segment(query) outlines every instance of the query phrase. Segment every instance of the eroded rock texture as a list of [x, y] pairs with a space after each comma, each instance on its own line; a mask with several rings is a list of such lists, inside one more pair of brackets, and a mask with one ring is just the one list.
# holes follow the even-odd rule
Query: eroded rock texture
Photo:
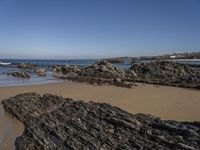
[[157, 62], [144, 63], [138, 64], [134, 64], [130, 69], [135, 71], [137, 75], [137, 81], [142, 82], [158, 84], [165, 85], [177, 86], [181, 87], [196, 88], [200, 88], [200, 66], [195, 65], [183, 64], [174, 62], [164, 61], [155, 61]]
[[38, 65], [27, 63], [28, 64], [22, 63], [15, 65], [19, 68], [26, 69], [32, 69], [36, 67]]
[[95, 64], [85, 67], [81, 67], [73, 65], [55, 66], [53, 70], [58, 73], [56, 77], [62, 79], [66, 79], [81, 82], [87, 82], [100, 85], [105, 84], [115, 85], [117, 86], [130, 88], [131, 87], [134, 85], [134, 80], [136, 77], [137, 76], [134, 71], [130, 70], [126, 70], [118, 68], [114, 66], [110, 63], [106, 61], [100, 61]]
[[16, 149], [20, 150], [31, 149], [99, 149], [103, 150], [112, 149], [188, 149], [192, 150], [196, 149], [200, 149], [200, 122], [189, 123], [189, 122], [164, 121], [160, 119], [149, 115], [139, 114], [134, 115], [105, 103], [100, 103], [77, 101], [70, 99], [47, 94], [42, 96], [35, 93], [27, 93], [10, 98], [2, 101], [2, 103], [6, 111], [20, 120], [25, 126], [25, 130], [22, 136], [18, 137], [16, 140]]
[[31, 76], [28, 72], [22, 71], [17, 71], [13, 72], [8, 72], [7, 75], [10, 75], [15, 77], [24, 78], [30, 78]]

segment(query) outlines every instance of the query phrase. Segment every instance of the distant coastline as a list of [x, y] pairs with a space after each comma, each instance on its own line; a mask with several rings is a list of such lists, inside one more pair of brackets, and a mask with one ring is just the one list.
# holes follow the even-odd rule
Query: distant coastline
[[147, 56], [131, 57], [119, 57], [107, 58], [103, 59], [106, 60], [112, 63], [117, 63], [130, 62], [134, 62], [132, 63], [136, 62], [149, 61], [156, 61], [161, 60], [159, 61], [163, 60], [167, 61], [174, 60], [178, 61], [178, 60], [182, 61], [184, 60], [188, 60], [193, 61], [191, 60], [196, 60], [200, 59], [200, 52], [192, 52], [190, 53], [176, 53], [168, 54], [153, 56]]
[[[0, 59], [0, 87], [8, 87], [13, 86], [30, 85], [37, 84], [54, 83], [60, 81], [52, 76], [54, 75], [51, 69], [55, 66], [74, 65], [80, 67], [86, 67], [95, 64], [100, 60], [96, 59], [81, 59], [51, 60], [43, 59], [45, 60], [29, 59]], [[143, 57], [145, 56], [137, 57], [124, 57], [110, 58], [100, 59], [101, 61], [104, 60], [111, 63], [116, 67], [120, 69], [128, 69], [134, 64], [143, 63], [147, 63], [157, 61], [166, 61], [179, 62], [184, 64], [199, 65], [200, 65], [200, 52], [198, 53], [190, 53], [174, 54], [170, 54], [158, 56], [151, 56]], [[9, 72], [16, 72], [18, 71], [27, 71], [31, 76], [31, 78], [25, 79], [21, 79], [5, 75]], [[46, 70], [45, 76], [38, 76], [35, 72], [37, 68], [42, 68]], [[177, 58], [171, 58], [169, 57], [173, 55], [173, 56], [177, 56]], [[24, 67], [23, 68], [23, 64], [28, 66]], [[192, 57], [193, 59], [190, 58]], [[22, 65], [21, 67], [19, 66]]]

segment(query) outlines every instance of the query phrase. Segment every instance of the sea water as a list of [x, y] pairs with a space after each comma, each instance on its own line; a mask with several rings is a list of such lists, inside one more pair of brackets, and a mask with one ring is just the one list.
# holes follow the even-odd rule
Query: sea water
[[16, 67], [13, 67], [13, 65], [23, 63], [27, 64], [28, 63], [37, 65], [39, 67], [46, 68], [57, 65], [62, 65], [66, 64], [84, 66], [82, 67], [87, 66], [96, 63], [97, 60], [37, 60], [11, 59], [0, 59], [0, 62], [7, 63], [11, 63], [11, 65], [7, 66], [0, 66], [0, 87], [18, 86], [27, 85], [41, 84], [48, 83], [60, 82], [60, 80], [55, 79], [53, 76], [53, 72], [49, 71], [47, 71], [47, 76], [41, 77], [34, 73], [29, 73], [31, 74], [31, 78], [25, 79], [9, 76], [8, 77], [7, 72], [19, 71], [22, 70]]
[[[13, 65], [23, 63], [28, 63], [37, 65], [39, 67], [46, 68], [51, 67], [57, 65], [63, 65], [65, 64], [82, 66], [83, 67], [96, 63], [99, 60], [93, 59], [87, 59], [67, 60], [33, 60], [15, 59], [0, 59], [0, 62], [7, 63], [11, 63], [11, 65], [7, 66], [0, 66], [0, 87], [18, 86], [25, 85], [41, 84], [48, 83], [60, 82], [61, 81], [53, 77], [53, 72], [49, 71], [47, 72], [47, 76], [43, 77], [41, 77], [34, 73], [29, 73], [31, 74], [31, 78], [27, 79], [23, 79], [15, 77], [9, 76], [7, 76], [7, 72], [18, 71], [20, 71], [20, 69], [16, 67], [13, 67]], [[191, 59], [186, 59], [184, 60], [173, 60], [181, 63], [192, 64], [199, 64], [200, 66], [200, 59], [190, 60]], [[120, 68], [125, 68], [127, 69], [131, 67], [132, 66], [131, 62], [126, 61], [128, 62], [117, 64], [113, 64], [116, 66]]]

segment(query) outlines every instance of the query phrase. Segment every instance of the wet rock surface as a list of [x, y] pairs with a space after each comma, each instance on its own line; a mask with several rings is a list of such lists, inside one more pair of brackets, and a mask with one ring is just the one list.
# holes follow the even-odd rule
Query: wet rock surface
[[158, 61], [156, 62], [144, 63], [138, 64], [134, 64], [130, 69], [130, 70], [134, 70], [137, 75], [137, 81], [141, 82], [158, 84], [165, 85], [177, 86], [181, 87], [194, 88], [200, 88], [200, 66], [196, 65], [182, 64], [174, 62], [164, 61]]
[[123, 87], [131, 88], [132, 86], [136, 85], [135, 82], [141, 82], [154, 84], [174, 86], [180, 87], [193, 88], [200, 89], [200, 66], [196, 65], [183, 64], [174, 62], [166, 61], [159, 61], [147, 63], [134, 64], [130, 69], [121, 69], [114, 66], [110, 63], [106, 61], [100, 61], [95, 64], [85, 67], [81, 67], [73, 65], [55, 66], [53, 70], [58, 73], [55, 77], [61, 79], [66, 79], [81, 82], [86, 82], [94, 84], [101, 85], [106, 83], [112, 85]]
[[17, 71], [13, 72], [8, 72], [7, 75], [10, 75], [15, 77], [24, 78], [30, 78], [31, 77], [29, 73], [24, 71]]
[[19, 63], [21, 64], [17, 64], [15, 65], [19, 68], [26, 69], [33, 69], [37, 66], [34, 64], [29, 64], [31, 63], [24, 64], [26, 63]]
[[58, 73], [56, 77], [62, 79], [67, 79], [75, 81], [83, 82], [87, 82], [100, 85], [107, 83], [108, 84], [113, 85], [130, 88], [131, 87], [134, 85], [134, 80], [136, 76], [136, 75], [133, 70], [128, 70], [120, 69], [114, 66], [110, 63], [106, 61], [100, 61], [95, 64], [85, 67], [81, 67], [73, 65], [55, 66], [53, 70]]
[[[157, 61], [146, 63], [140, 63], [134, 64], [130, 69], [124, 69], [117, 67], [106, 60], [101, 60], [93, 64], [85, 67], [76, 65], [60, 65], [45, 67], [38, 67], [33, 64], [19, 64], [18, 68], [13, 71], [15, 72], [4, 72], [10, 75], [17, 77], [24, 78], [30, 78], [30, 74], [33, 78], [36, 74], [41, 77], [48, 76], [50, 75], [59, 79], [65, 79], [80, 82], [84, 82], [97, 85], [102, 85], [107, 84], [122, 87], [131, 88], [137, 85], [136, 83], [139, 82], [153, 84], [173, 86], [180, 87], [200, 89], [200, 65], [194, 64], [193, 65], [189, 64], [184, 64], [171, 61]], [[15, 65], [13, 68], [17, 67]]]
[[46, 69], [42, 68], [40, 68], [36, 69], [35, 73], [36, 72], [38, 76], [46, 76]]
[[15, 142], [17, 150], [34, 149], [102, 149], [161, 149], [189, 149], [191, 150], [200, 149], [200, 122], [187, 122], [165, 121], [153, 116], [144, 114], [136, 114], [134, 115], [124, 111], [119, 108], [103, 103], [97, 103], [91, 102], [87, 103], [83, 101], [75, 101], [71, 99], [47, 94], [42, 96], [35, 93], [25, 93], [2, 101], [5, 110], [13, 116], [19, 119], [25, 126], [25, 130], [22, 136], [18, 137]]

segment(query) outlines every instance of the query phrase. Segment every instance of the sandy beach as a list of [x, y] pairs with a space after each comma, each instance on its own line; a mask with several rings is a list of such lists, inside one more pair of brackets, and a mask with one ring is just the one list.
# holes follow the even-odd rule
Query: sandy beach
[[36, 92], [42, 94], [49, 93], [71, 98], [84, 100], [87, 101], [103, 102], [113, 104], [111, 105], [117, 106], [131, 113], [146, 113], [160, 117], [163, 119], [169, 119], [181, 121], [200, 121], [199, 113], [200, 99], [199, 100], [200, 94], [199, 90], [190, 89], [184, 88], [180, 88], [165, 86], [160, 86], [154, 85], [137, 83], [139, 85], [131, 89], [126, 88], [122, 88], [108, 85], [101, 86], [91, 85], [87, 84], [68, 81], [66, 81], [59, 83], [53, 83], [41, 85], [35, 85], [14, 87], [10, 87], [0, 88], [0, 100], [19, 94], [29, 92]]
[[[200, 116], [199, 118], [200, 110], [199, 111], [200, 103], [200, 92], [197, 90], [180, 88], [163, 86], [158, 86], [146, 84], [139, 84], [135, 87], [131, 89], [123, 88], [112, 86], [107, 85], [103, 86], [98, 86], [68, 81], [63, 81], [65, 82], [40, 85], [35, 85], [15, 87], [8, 87], [0, 88], [0, 100], [19, 94], [29, 92], [36, 92], [41, 94], [48, 93], [54, 94], [79, 100], [101, 102], [109, 103], [115, 106], [117, 106], [131, 113], [146, 113], [160, 117], [163, 119], [166, 119], [182, 121], [200, 121]], [[5, 113], [1, 104], [0, 109], [0, 118], [1, 122], [0, 126], [0, 148], [14, 148], [14, 142], [16, 137], [22, 134], [23, 130], [23, 125], [16, 120], [11, 118], [7, 113]], [[3, 146], [1, 143], [4, 143]]]

